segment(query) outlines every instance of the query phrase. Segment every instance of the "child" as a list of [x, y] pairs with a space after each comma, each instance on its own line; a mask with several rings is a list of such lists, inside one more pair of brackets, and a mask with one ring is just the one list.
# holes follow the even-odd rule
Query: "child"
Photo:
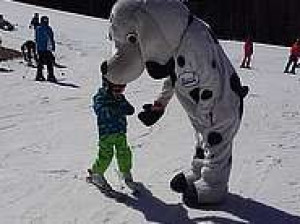
[[90, 175], [89, 177], [90, 181], [103, 190], [108, 191], [112, 190], [112, 188], [104, 176], [104, 174], [111, 162], [115, 153], [119, 169], [123, 176], [126, 184], [130, 189], [135, 190], [137, 185], [133, 180], [131, 175], [132, 161], [132, 155], [131, 150], [127, 143], [126, 131], [127, 127], [127, 123], [126, 116], [134, 114], [134, 107], [128, 102], [123, 94], [126, 85], [117, 85], [110, 82], [107, 79], [103, 78], [102, 86], [93, 98], [93, 108], [97, 116], [97, 122], [99, 134], [99, 151], [98, 156], [92, 166], [88, 171]]
[[33, 58], [36, 63], [37, 63], [38, 59], [37, 57], [36, 46], [35, 42], [31, 40], [26, 40], [21, 46], [21, 50], [24, 60], [25, 61], [29, 64], [27, 65], [33, 65], [32, 60]]

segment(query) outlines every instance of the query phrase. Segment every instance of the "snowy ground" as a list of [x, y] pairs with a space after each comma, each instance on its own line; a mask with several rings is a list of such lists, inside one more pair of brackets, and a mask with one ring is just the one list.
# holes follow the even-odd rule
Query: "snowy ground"
[[[0, 0], [0, 14], [13, 23], [18, 24], [17, 31], [11, 32], [0, 31], [4, 46], [18, 49], [25, 40], [32, 39], [33, 30], [28, 29], [28, 24], [34, 12], [49, 16], [51, 25], [54, 29], [57, 46], [56, 56], [59, 63], [67, 65], [68, 69], [55, 69], [56, 76], [60, 81], [60, 85], [34, 82], [35, 69], [27, 67], [18, 60], [0, 63], [0, 67], [10, 68], [15, 71], [8, 73], [0, 73], [0, 224], [94, 224], [98, 223], [125, 224], [160, 223], [164, 224], [215, 223], [252, 223], [271, 224], [300, 223], [300, 87], [300, 69], [295, 76], [282, 74], [288, 54], [287, 48], [259, 44], [255, 44], [255, 53], [252, 70], [242, 70], [238, 68], [241, 57], [242, 43], [223, 40], [222, 44], [244, 83], [250, 86], [251, 91], [245, 101], [245, 115], [234, 145], [233, 169], [230, 182], [230, 194], [226, 203], [222, 206], [199, 209], [189, 209], [181, 203], [181, 196], [169, 190], [169, 181], [175, 173], [183, 169], [188, 169], [193, 152], [193, 131], [183, 110], [175, 98], [171, 102], [163, 119], [152, 128], [146, 128], [138, 120], [136, 115], [129, 118], [128, 137], [134, 153], [134, 178], [145, 185], [143, 196], [139, 198], [129, 198], [124, 204], [105, 197], [96, 189], [85, 182], [86, 171], [97, 154], [97, 135], [94, 116], [90, 107], [92, 97], [100, 83], [98, 68], [101, 61], [110, 54], [110, 46], [106, 37], [107, 21]], [[139, 112], [143, 103], [151, 102], [160, 90], [161, 82], [152, 81], [145, 75], [128, 86], [125, 94]], [[120, 189], [120, 184], [114, 163], [106, 175], [116, 189]]]

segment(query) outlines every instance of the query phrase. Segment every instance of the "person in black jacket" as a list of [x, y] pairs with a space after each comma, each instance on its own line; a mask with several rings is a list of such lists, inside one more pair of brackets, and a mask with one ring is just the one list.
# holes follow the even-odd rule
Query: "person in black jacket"
[[37, 64], [37, 57], [36, 46], [35, 42], [31, 40], [27, 40], [22, 44], [21, 49], [22, 54], [25, 61], [28, 62], [28, 65], [32, 65], [32, 58]]
[[40, 25], [39, 13], [34, 13], [34, 15], [30, 22], [29, 28], [31, 29], [32, 28], [36, 29], [36, 27]]
[[41, 25], [38, 26], [35, 30], [35, 40], [37, 49], [38, 57], [37, 73], [36, 77], [36, 81], [45, 81], [45, 79], [43, 75], [43, 66], [46, 65], [47, 67], [48, 72], [47, 81], [53, 82], [57, 82], [56, 78], [54, 75], [54, 70], [53, 65], [54, 67], [55, 58], [52, 52], [56, 51], [55, 50], [55, 45], [54, 34], [52, 29], [49, 25], [49, 18], [46, 16], [42, 16], [41, 21]]

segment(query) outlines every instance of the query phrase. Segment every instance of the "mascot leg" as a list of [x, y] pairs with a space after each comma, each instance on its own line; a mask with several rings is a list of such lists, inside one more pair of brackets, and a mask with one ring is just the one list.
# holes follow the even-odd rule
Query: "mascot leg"
[[[183, 193], [186, 191], [187, 191], [188, 186], [190, 186], [197, 180], [201, 178], [201, 172], [198, 171], [202, 168], [197, 167], [197, 168], [192, 165], [192, 169], [188, 171], [184, 172], [181, 172], [175, 175], [172, 179], [170, 183], [170, 188], [174, 191], [178, 193]], [[198, 133], [195, 133], [196, 141], [196, 152], [193, 158], [204, 159], [204, 150], [201, 145], [202, 145], [201, 137], [200, 137]]]
[[[223, 202], [228, 192], [228, 185], [232, 162], [232, 142], [238, 126], [239, 124], [239, 120], [230, 124], [233, 126], [222, 127], [225, 128], [217, 133], [218, 132], [210, 132], [203, 141], [199, 141], [196, 146], [196, 152], [192, 162], [192, 166], [190, 172], [181, 173], [177, 174], [171, 181], [171, 189], [182, 194], [182, 199], [186, 206], [193, 208], [198, 208], [204, 205], [215, 205]], [[211, 140], [213, 136], [214, 141]]]
[[230, 138], [230, 141], [225, 141], [223, 138], [223, 142], [215, 146], [206, 147], [205, 158], [203, 159], [194, 158], [192, 164], [192, 170], [194, 170], [194, 173], [200, 173], [200, 178], [196, 180], [192, 183], [188, 183], [188, 185], [183, 193], [183, 201], [188, 207], [196, 208], [202, 205], [211, 204], [218, 204], [222, 202], [227, 194], [228, 190], [228, 183], [231, 170], [232, 162], [232, 158], [231, 154], [232, 150], [232, 143]]

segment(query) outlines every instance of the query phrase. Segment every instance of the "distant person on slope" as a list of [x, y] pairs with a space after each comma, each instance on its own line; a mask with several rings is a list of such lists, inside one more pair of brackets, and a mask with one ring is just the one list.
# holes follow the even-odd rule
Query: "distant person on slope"
[[46, 16], [42, 16], [41, 19], [41, 25], [36, 27], [35, 34], [35, 39], [37, 47], [38, 59], [36, 81], [45, 81], [45, 79], [43, 75], [43, 66], [46, 65], [47, 67], [48, 74], [47, 81], [53, 82], [57, 82], [57, 81], [54, 75], [54, 70], [53, 66], [55, 59], [54, 55], [53, 55], [52, 51], [55, 51], [55, 46], [54, 35], [52, 29], [49, 25], [49, 18]]
[[13, 26], [9, 21], [5, 20], [2, 14], [0, 14], [0, 29], [7, 31], [11, 31], [15, 30], [14, 24]]
[[[110, 82], [103, 76], [102, 86], [93, 98], [93, 107], [94, 111], [97, 116], [97, 120], [99, 136], [99, 153], [91, 169], [88, 170], [89, 174], [88, 180], [93, 183], [101, 189], [107, 191], [111, 191], [112, 188], [104, 176], [104, 174], [113, 159], [115, 149], [116, 159], [121, 173], [128, 187], [133, 190], [137, 190], [137, 185], [133, 180], [131, 173], [132, 163], [132, 153], [130, 147], [128, 146], [126, 134], [127, 125], [126, 116], [133, 115], [135, 110], [133, 106], [129, 103], [123, 94], [126, 85], [118, 84], [114, 84]], [[105, 63], [102, 67], [102, 71], [106, 69]]]
[[244, 57], [240, 67], [243, 68], [250, 68], [251, 58], [253, 54], [253, 45], [252, 38], [249, 36], [248, 36], [244, 44]]
[[34, 15], [30, 22], [29, 28], [31, 29], [32, 28], [36, 29], [38, 25], [39, 27], [40, 23], [39, 18], [39, 13], [34, 13]]
[[31, 40], [27, 40], [22, 44], [21, 49], [24, 60], [25, 61], [29, 64], [27, 65], [33, 65], [32, 60], [33, 58], [36, 63], [37, 63], [38, 59], [37, 57], [36, 46], [35, 42]]
[[[294, 74], [296, 73], [295, 69], [296, 70], [298, 59], [300, 56], [300, 39], [297, 39], [295, 43], [292, 45], [290, 49], [290, 53], [288, 61], [285, 68], [284, 73], [290, 73]], [[292, 66], [291, 70], [290, 71], [290, 66]]]

